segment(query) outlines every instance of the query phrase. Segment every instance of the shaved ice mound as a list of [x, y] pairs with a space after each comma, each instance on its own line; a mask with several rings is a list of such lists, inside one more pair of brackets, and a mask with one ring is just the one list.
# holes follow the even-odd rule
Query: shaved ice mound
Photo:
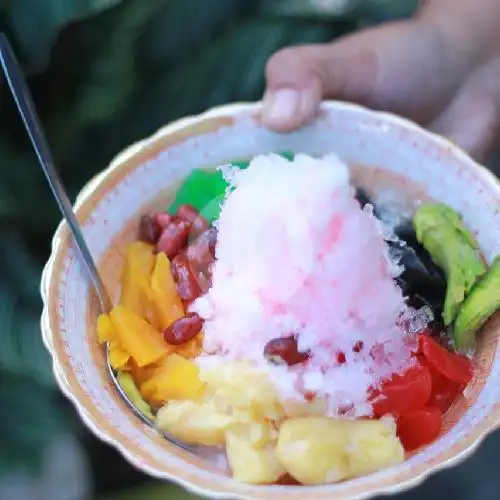
[[[402, 271], [390, 256], [380, 221], [373, 215], [371, 206], [361, 208], [350, 185], [348, 168], [338, 157], [331, 155], [319, 159], [299, 154], [291, 161], [270, 153], [255, 157], [245, 171], [231, 166], [221, 168], [230, 185], [220, 214], [212, 287], [190, 307], [205, 320], [203, 346], [206, 353], [197, 359], [200, 367], [234, 360], [248, 360], [270, 375], [270, 379], [283, 400], [299, 400], [311, 393], [327, 402], [328, 415], [362, 416], [371, 414], [371, 406], [367, 400], [370, 389], [395, 373], [404, 371], [412, 362], [412, 344], [400, 320], [408, 311], [402, 292], [393, 279]], [[270, 340], [289, 336], [295, 336], [299, 352], [308, 352], [308, 361], [291, 366], [271, 364], [263, 352]]]

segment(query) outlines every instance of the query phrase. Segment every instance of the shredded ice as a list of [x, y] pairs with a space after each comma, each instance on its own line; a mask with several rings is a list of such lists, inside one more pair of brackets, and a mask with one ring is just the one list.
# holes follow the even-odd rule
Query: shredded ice
[[[204, 354], [199, 360], [200, 364], [246, 359], [270, 374], [270, 379], [283, 399], [299, 399], [309, 392], [326, 400], [329, 415], [360, 416], [370, 414], [372, 408], [367, 402], [367, 392], [393, 373], [406, 369], [411, 362], [411, 350], [401, 318], [409, 314], [402, 293], [392, 280], [401, 270], [390, 254], [384, 238], [386, 230], [374, 215], [371, 205], [361, 209], [349, 181], [349, 169], [337, 156], [331, 155], [320, 158], [297, 154], [292, 162], [271, 153], [255, 157], [245, 171], [225, 165], [221, 171], [230, 185], [220, 214], [212, 288], [191, 307], [204, 318]], [[274, 338], [296, 335], [299, 350], [310, 353], [309, 362], [289, 367], [269, 364], [263, 354], [266, 343]], [[357, 342], [362, 342], [362, 349], [352, 349]]]
[[406, 331], [411, 334], [416, 333], [426, 328], [428, 324], [434, 320], [434, 314], [432, 310], [429, 306], [424, 306], [419, 309], [415, 309], [409, 308], [403, 312], [400, 318], [400, 322], [403, 324]]

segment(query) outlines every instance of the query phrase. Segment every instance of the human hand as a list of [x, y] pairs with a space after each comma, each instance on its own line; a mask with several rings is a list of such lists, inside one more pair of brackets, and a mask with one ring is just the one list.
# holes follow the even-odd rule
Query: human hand
[[275, 54], [268, 62], [266, 70], [267, 88], [264, 98], [263, 121], [269, 128], [279, 131], [289, 131], [306, 124], [314, 115], [322, 98], [331, 98], [360, 103], [374, 108], [393, 112], [409, 118], [452, 140], [479, 159], [484, 158], [500, 135], [500, 44], [483, 43], [492, 37], [470, 34], [470, 28], [486, 30], [484, 18], [469, 19], [462, 17], [459, 23], [453, 23], [447, 11], [443, 17], [435, 10], [426, 15], [420, 14], [413, 19], [386, 24], [351, 35], [332, 43], [287, 48]]

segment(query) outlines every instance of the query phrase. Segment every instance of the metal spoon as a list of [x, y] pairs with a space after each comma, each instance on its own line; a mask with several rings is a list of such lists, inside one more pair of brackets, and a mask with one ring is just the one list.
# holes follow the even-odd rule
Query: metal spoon
[[[8, 84], [43, 171], [58, 205], [71, 231], [85, 268], [97, 294], [102, 312], [107, 314], [112, 309], [113, 305], [107, 290], [100, 276], [95, 263], [87, 245], [80, 225], [74, 214], [71, 203], [55, 168], [53, 159], [30, 93], [19, 65], [6, 35], [0, 32], [0, 62]], [[140, 419], [149, 425], [156, 428], [155, 423], [135, 407], [118, 382], [116, 374], [109, 361], [109, 345], [106, 354], [109, 373], [121, 396]], [[169, 440], [186, 449], [187, 447], [160, 431]]]

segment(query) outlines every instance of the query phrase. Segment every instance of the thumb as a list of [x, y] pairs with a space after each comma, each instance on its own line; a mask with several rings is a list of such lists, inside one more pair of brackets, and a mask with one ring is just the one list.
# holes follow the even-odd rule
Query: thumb
[[[301, 126], [313, 117], [322, 98], [335, 98], [412, 116], [422, 121], [427, 108], [433, 109], [443, 92], [443, 72], [435, 71], [441, 64], [438, 39], [433, 24], [417, 18], [383, 24], [357, 32], [328, 44], [308, 45], [287, 48], [280, 51], [269, 59], [266, 69], [267, 86], [262, 114], [263, 124], [278, 131], [289, 131]], [[428, 89], [426, 99], [420, 98], [426, 85]]]
[[279, 131], [288, 131], [299, 127], [313, 116], [324, 94], [324, 82], [321, 65], [324, 61], [323, 53], [327, 49], [322, 45], [315, 46], [302, 46], [284, 49], [274, 54], [269, 60], [266, 66], [267, 89], [264, 95], [262, 117], [264, 124], [270, 128]]
[[274, 54], [269, 60], [266, 67], [267, 90], [264, 96], [262, 118], [265, 125], [272, 129], [285, 132], [301, 126], [313, 117], [323, 97], [330, 97], [364, 103], [372, 90], [378, 67], [378, 55], [370, 43], [364, 43], [368, 37], [358, 34], [329, 44], [306, 45], [286, 48]]

